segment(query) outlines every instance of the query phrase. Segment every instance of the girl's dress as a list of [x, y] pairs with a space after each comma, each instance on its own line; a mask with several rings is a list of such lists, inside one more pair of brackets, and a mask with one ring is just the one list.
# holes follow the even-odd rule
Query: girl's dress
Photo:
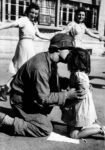
[[77, 127], [83, 127], [88, 126], [94, 123], [97, 119], [96, 111], [95, 108], [93, 100], [91, 91], [89, 89], [89, 80], [88, 75], [84, 72], [78, 72], [80, 71], [72, 73], [71, 72], [70, 83], [70, 87], [72, 88], [76, 88], [78, 90], [83, 90], [83, 88], [86, 92], [86, 97], [78, 103], [74, 104], [72, 107], [74, 113], [74, 117], [72, 118], [74, 118], [71, 122], [72, 126]]
[[20, 67], [29, 59], [33, 56], [35, 55], [35, 51], [34, 44], [35, 33], [36, 33], [38, 29], [36, 24], [34, 24], [30, 21], [28, 17], [23, 17], [19, 19], [14, 22], [15, 26], [19, 27], [19, 42], [18, 42], [14, 57], [13, 58], [11, 64], [10, 62], [9, 71], [14, 74], [15, 74]]
[[84, 43], [83, 45], [83, 41], [84, 37], [83, 37], [87, 30], [88, 30], [84, 23], [79, 24], [75, 22], [70, 22], [72, 23], [69, 23], [66, 30], [68, 31], [71, 36], [72, 34], [72, 36], [74, 39], [74, 47], [78, 47], [85, 48]]

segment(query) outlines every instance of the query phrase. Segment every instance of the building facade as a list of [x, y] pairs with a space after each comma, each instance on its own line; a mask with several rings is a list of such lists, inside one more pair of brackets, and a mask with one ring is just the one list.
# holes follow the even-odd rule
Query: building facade
[[[0, 0], [0, 23], [7, 23], [15, 20], [19, 18], [23, 15], [26, 8], [31, 2], [37, 3], [40, 7], [40, 11], [38, 24], [40, 31], [45, 33], [53, 32], [59, 30], [60, 30], [70, 22], [75, 20], [75, 10], [79, 7], [84, 7], [87, 11], [86, 17], [87, 23], [86, 21], [86, 26], [92, 30], [97, 34], [100, 29], [102, 34], [104, 34], [105, 33], [104, 29], [105, 25], [104, 20], [105, 17], [101, 15], [101, 16], [99, 15], [104, 13], [102, 12], [104, 9], [100, 9], [100, 5], [101, 7], [103, 6], [101, 2], [103, 1], [104, 2], [105, 0]], [[6, 58], [10, 58], [14, 55], [13, 54], [15, 51], [18, 39], [18, 30], [16, 29], [9, 29], [1, 31], [0, 32], [0, 57]], [[92, 38], [86, 37], [84, 35], [84, 43], [87, 48], [93, 50], [93, 53], [102, 53], [104, 50], [104, 45], [103, 43], [98, 41], [99, 40], [93, 40]], [[48, 44], [48, 42], [42, 42], [41, 40], [37, 39], [35, 43], [35, 46], [38, 51], [42, 51], [43, 48], [47, 50]]]
[[0, 21], [3, 22], [9, 22], [17, 19], [23, 15], [26, 8], [31, 2], [36, 2], [38, 3], [40, 7], [39, 24], [45, 26], [49, 28], [49, 26], [56, 27], [60, 27], [64, 26], [68, 24], [68, 22], [73, 21], [75, 17], [75, 11], [79, 6], [83, 6], [87, 11], [87, 20], [86, 24], [88, 28], [95, 29], [97, 30], [98, 28], [99, 9], [100, 4], [100, 0], [1, 0], [0, 3], [0, 8], [1, 6], [0, 13]]

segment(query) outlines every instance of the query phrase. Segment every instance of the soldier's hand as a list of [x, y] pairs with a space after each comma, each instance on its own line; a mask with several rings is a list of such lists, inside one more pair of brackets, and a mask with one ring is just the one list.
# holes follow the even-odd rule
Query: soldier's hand
[[[86, 91], [84, 90], [78, 90], [78, 91], [75, 89], [69, 89], [71, 90], [67, 91], [67, 97], [65, 97], [69, 100], [67, 100], [69, 103], [69, 101], [73, 101], [77, 102], [83, 100], [85, 97], [86, 99]], [[70, 103], [71, 103], [72, 102], [70, 102]]]
[[77, 98], [77, 93], [76, 89], [73, 88], [67, 91], [67, 95], [66, 98], [72, 100]]
[[83, 90], [78, 90], [77, 93], [77, 100], [84, 100], [82, 99], [86, 98], [86, 90], [81, 89]]

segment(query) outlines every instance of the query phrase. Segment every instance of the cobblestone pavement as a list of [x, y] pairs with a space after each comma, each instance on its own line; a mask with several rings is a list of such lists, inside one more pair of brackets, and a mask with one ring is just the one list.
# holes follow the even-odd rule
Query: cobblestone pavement
[[[87, 139], [87, 142], [83, 142], [83, 140], [80, 141], [80, 144], [76, 145], [76, 144], [67, 143], [63, 142], [54, 142], [45, 140], [48, 138], [34, 138], [20, 137], [10, 136], [3, 133], [0, 133], [0, 150], [42, 150], [64, 150], [85, 150], [104, 150], [105, 148], [105, 140], [100, 136], [95, 137], [97, 138], [91, 139], [92, 138]], [[91, 60], [92, 71], [90, 75], [90, 82], [92, 83], [93, 87], [93, 97], [96, 108], [97, 114], [100, 121], [105, 125], [105, 57], [92, 57]], [[8, 79], [11, 76], [8, 72], [7, 74], [7, 69], [10, 61], [8, 60], [0, 60], [0, 84], [4, 84]], [[0, 110], [6, 109], [8, 112], [10, 108], [9, 101], [7, 102], [0, 102]], [[62, 76], [68, 75], [68, 74], [64, 68], [64, 65], [60, 65], [59, 71]], [[62, 73], [62, 69], [63, 67], [63, 71]]]

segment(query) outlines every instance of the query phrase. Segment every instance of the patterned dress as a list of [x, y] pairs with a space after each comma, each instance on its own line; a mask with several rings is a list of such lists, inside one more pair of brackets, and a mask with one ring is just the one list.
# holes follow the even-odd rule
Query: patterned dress
[[14, 22], [14, 25], [18, 27], [19, 29], [19, 42], [18, 42], [14, 57], [13, 58], [11, 64], [10, 62], [9, 71], [14, 74], [15, 74], [20, 67], [29, 59], [36, 54], [35, 52], [34, 43], [35, 33], [36, 33], [38, 29], [36, 24], [34, 24], [30, 21], [28, 17], [23, 17], [19, 19]]
[[73, 73], [72, 72], [70, 79], [70, 87], [73, 88], [77, 88], [75, 89], [80, 90], [84, 89], [86, 92], [86, 96], [83, 100], [78, 103], [74, 105], [73, 104], [74, 118], [72, 121], [72, 125], [75, 127], [82, 127], [89, 126], [94, 123], [97, 119], [96, 111], [95, 108], [93, 100], [91, 91], [89, 89], [89, 79], [87, 74], [83, 72], [78, 72], [80, 71]]

